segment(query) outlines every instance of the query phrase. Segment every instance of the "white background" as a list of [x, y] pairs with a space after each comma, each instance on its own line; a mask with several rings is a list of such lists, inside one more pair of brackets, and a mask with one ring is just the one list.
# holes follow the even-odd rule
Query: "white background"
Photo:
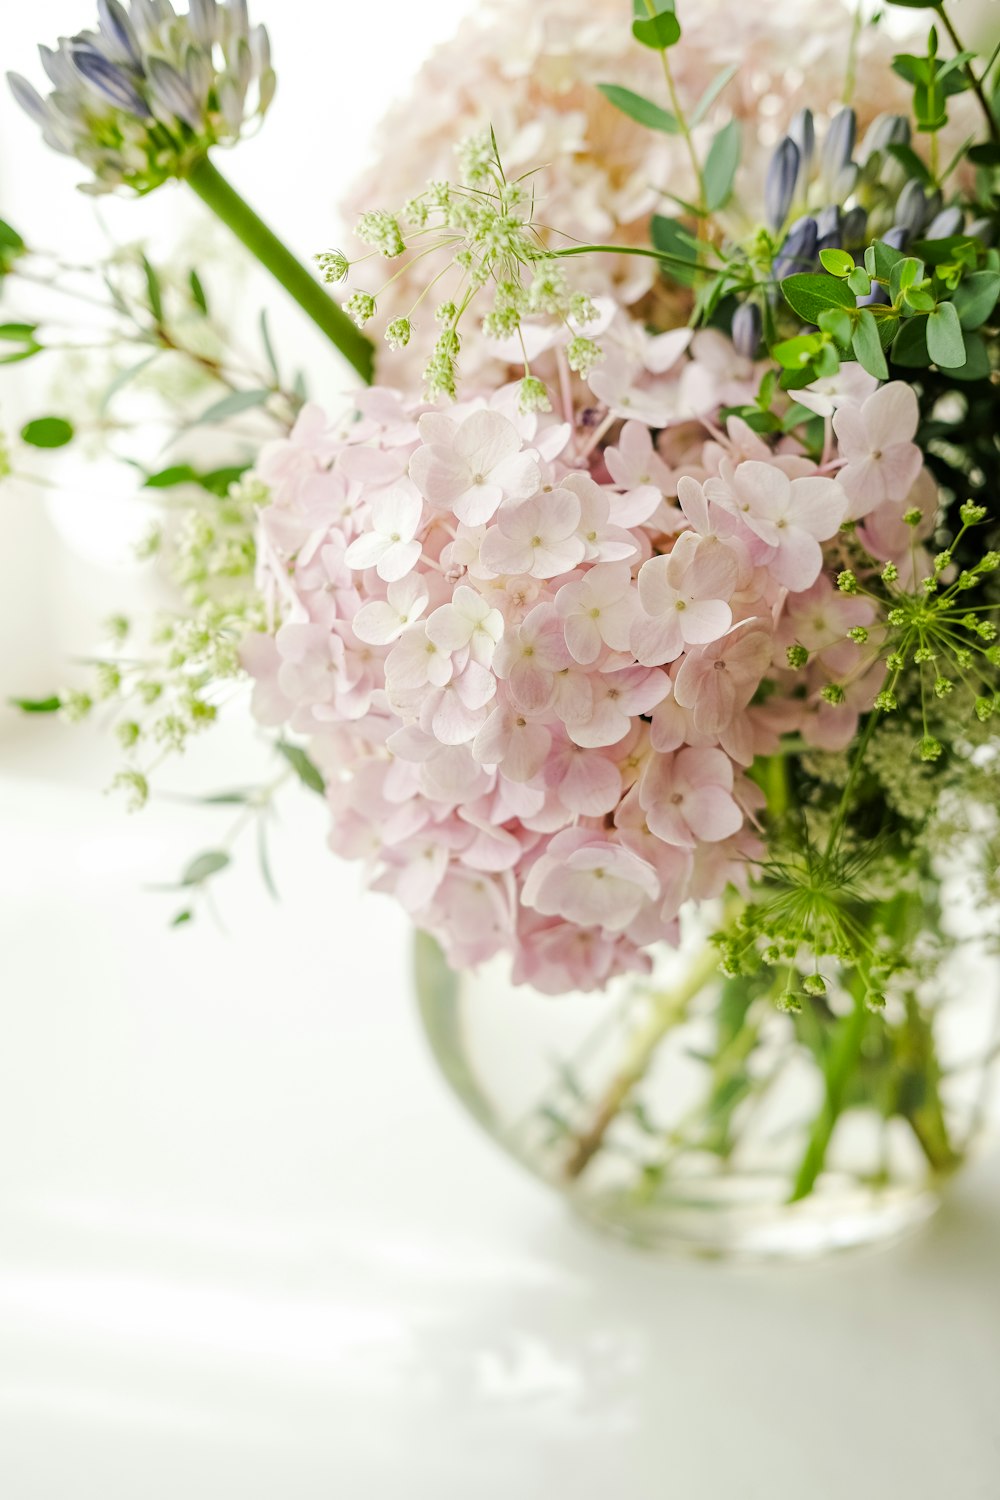
[[[972, 1168], [933, 1229], [901, 1250], [820, 1267], [749, 1272], [651, 1259], [595, 1238], [489, 1146], [450, 1101], [424, 1053], [408, 1000], [406, 924], [391, 905], [359, 894], [355, 872], [328, 857], [316, 805], [304, 792], [289, 801], [273, 854], [283, 902], [272, 904], [249, 861], [219, 883], [225, 926], [166, 932], [174, 898], [148, 891], [219, 834], [226, 816], [163, 800], [134, 820], [101, 796], [113, 757], [94, 735], [6, 718], [0, 740], [0, 1489], [3, 1500], [498, 1500], [508, 1499], [739, 1500], [995, 1500], [1000, 1490], [1000, 1174], [994, 1161]], [[350, 9], [286, 0], [269, 9], [282, 90], [263, 136], [228, 160], [232, 176], [305, 255], [333, 239], [333, 202], [358, 163], [358, 142], [435, 34], [449, 33], [462, 0]], [[0, 689], [43, 690], [59, 679], [62, 656], [140, 580], [65, 543], [37, 494], [0, 489]], [[43, 153], [31, 127], [0, 99], [0, 212], [37, 235], [80, 246], [98, 243], [71, 164]], [[252, 775], [262, 753], [244, 724], [234, 723], [177, 771], [171, 786], [231, 785]], [[31, 41], [81, 23], [79, 4], [44, 0], [3, 17], [3, 64], [32, 72]], [[120, 208], [158, 232], [174, 231], [182, 193]], [[10, 428], [35, 398], [20, 379], [0, 383], [0, 419]]]

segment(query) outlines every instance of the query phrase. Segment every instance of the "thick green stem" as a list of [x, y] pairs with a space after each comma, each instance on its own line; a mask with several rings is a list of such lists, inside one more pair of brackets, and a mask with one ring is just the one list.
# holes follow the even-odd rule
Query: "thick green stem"
[[373, 346], [301, 263], [263, 222], [213, 165], [205, 155], [188, 171], [187, 181], [202, 200], [288, 292], [367, 384], [373, 377]]
[[831, 1043], [824, 1069], [826, 1091], [822, 1107], [814, 1122], [789, 1200], [793, 1203], [805, 1198], [811, 1193], [824, 1167], [834, 1128], [843, 1109], [846, 1090], [857, 1064], [868, 1021], [863, 985], [856, 982], [853, 1011], [839, 1022]]

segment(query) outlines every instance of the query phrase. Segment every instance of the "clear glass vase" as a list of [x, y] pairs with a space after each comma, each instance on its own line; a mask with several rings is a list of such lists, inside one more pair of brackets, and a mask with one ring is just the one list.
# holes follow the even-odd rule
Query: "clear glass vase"
[[471, 973], [452, 973], [433, 939], [417, 934], [416, 989], [427, 1038], [445, 1077], [468, 1110], [503, 1148], [561, 1193], [584, 1219], [635, 1244], [712, 1256], [798, 1258], [893, 1240], [926, 1221], [938, 1206], [942, 1187], [974, 1149], [994, 1111], [1000, 989], [998, 960], [973, 941], [951, 955], [934, 981], [872, 1013], [833, 983], [794, 1014], [780, 1012], [764, 980], [720, 976], [717, 952], [705, 944], [657, 953], [652, 977], [622, 977], [602, 993], [551, 997], [511, 983], [509, 965], [500, 959]]

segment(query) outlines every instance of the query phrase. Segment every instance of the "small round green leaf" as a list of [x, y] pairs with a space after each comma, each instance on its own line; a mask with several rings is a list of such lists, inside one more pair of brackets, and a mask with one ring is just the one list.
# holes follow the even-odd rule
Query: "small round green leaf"
[[71, 442], [74, 436], [74, 429], [71, 423], [62, 418], [51, 416], [36, 419], [26, 424], [22, 429], [20, 434], [23, 441], [38, 448], [49, 449], [59, 448]]

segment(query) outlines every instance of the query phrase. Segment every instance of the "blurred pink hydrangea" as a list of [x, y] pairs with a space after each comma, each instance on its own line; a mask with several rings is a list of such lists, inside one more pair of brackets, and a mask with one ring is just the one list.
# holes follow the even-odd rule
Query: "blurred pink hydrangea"
[[[583, 9], [575, 0], [485, 0], [450, 41], [437, 48], [381, 125], [372, 162], [342, 207], [348, 225], [369, 210], [400, 208], [431, 180], [455, 179], [457, 144], [493, 126], [509, 176], [536, 170], [537, 220], [583, 242], [648, 243], [651, 215], [678, 211], [665, 192], [690, 200], [694, 195], [690, 164], [682, 140], [638, 125], [606, 100], [596, 85], [615, 82], [666, 104], [660, 58], [633, 40], [625, 0], [595, 0]], [[713, 132], [728, 112], [747, 123], [742, 174], [747, 210], [744, 216], [738, 196], [731, 210], [740, 228], [761, 218], [765, 161], [795, 112], [808, 105], [822, 122], [843, 100], [852, 15], [838, 0], [796, 0], [775, 6], [733, 5], [731, 0], [700, 0], [683, 8], [683, 43], [670, 53], [679, 93], [689, 113], [726, 68], [734, 71], [714, 110], [694, 131], [703, 158]], [[611, 295], [620, 304], [634, 304], [655, 288], [658, 327], [686, 320], [687, 310], [670, 312], [679, 295], [657, 280], [655, 262], [637, 257], [600, 256], [574, 263], [574, 284], [594, 295]], [[889, 67], [898, 44], [881, 29], [866, 26], [860, 39], [853, 101], [861, 130], [880, 112], [906, 106], [909, 90]], [[415, 322], [410, 344], [396, 353], [379, 352], [385, 374], [414, 388], [437, 331], [429, 310]], [[378, 298], [384, 321], [406, 315], [437, 267], [432, 257], [393, 282]], [[495, 363], [498, 350], [470, 328], [463, 347], [462, 368], [466, 377]]]

